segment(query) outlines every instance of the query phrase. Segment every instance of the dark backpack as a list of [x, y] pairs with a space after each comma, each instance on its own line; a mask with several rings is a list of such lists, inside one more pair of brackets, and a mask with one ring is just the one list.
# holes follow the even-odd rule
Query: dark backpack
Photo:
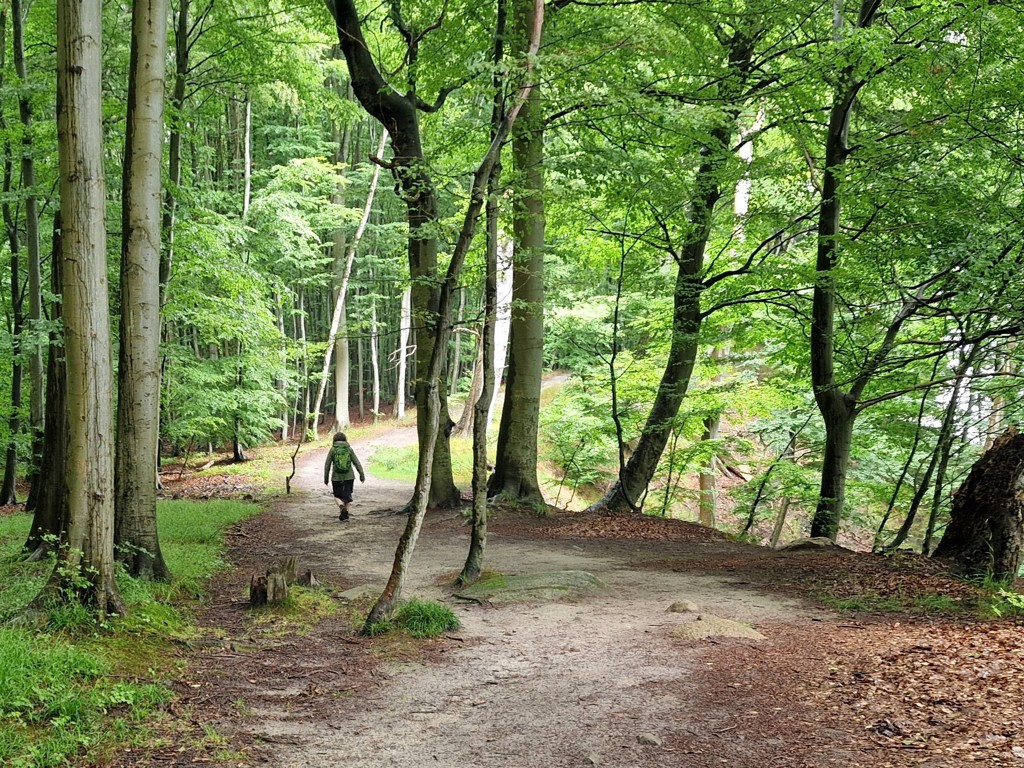
[[333, 449], [333, 466], [336, 474], [346, 473], [351, 469], [352, 463], [352, 452], [348, 445], [338, 443]]

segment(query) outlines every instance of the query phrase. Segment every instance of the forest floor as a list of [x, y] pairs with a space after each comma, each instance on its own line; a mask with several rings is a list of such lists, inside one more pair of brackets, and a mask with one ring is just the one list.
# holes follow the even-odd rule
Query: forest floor
[[[458, 511], [428, 513], [403, 594], [447, 601], [463, 625], [438, 640], [358, 637], [359, 618], [386, 580], [406, 517], [392, 513], [410, 497], [410, 486], [369, 476], [357, 489], [351, 521], [341, 523], [322, 477], [325, 446], [301, 457], [292, 494], [273, 501], [269, 511], [234, 528], [229, 537], [232, 568], [217, 580], [199, 617], [204, 637], [182, 648], [183, 670], [163, 741], [120, 757], [121, 766], [180, 766], [206, 762], [233, 766], [330, 767], [560, 768], [573, 766], [733, 768], [1024, 765], [1024, 644], [1018, 621], [976, 619], [976, 591], [921, 557], [886, 558], [843, 550], [780, 552], [734, 542], [694, 524], [662, 519], [563, 513], [543, 518], [497, 508], [488, 529], [487, 568], [505, 574], [587, 571], [608, 589], [573, 601], [469, 602], [453, 598], [450, 584], [464, 562], [470, 530]], [[246, 590], [251, 573], [292, 554], [321, 581], [334, 609], [307, 619], [249, 610]], [[415, 443], [415, 429], [398, 429], [354, 445], [364, 464], [377, 447]]]

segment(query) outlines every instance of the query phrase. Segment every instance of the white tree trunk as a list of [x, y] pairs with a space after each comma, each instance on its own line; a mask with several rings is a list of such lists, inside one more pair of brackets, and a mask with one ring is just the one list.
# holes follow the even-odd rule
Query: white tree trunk
[[488, 429], [492, 423], [494, 411], [500, 395], [500, 386], [506, 363], [508, 342], [510, 333], [513, 295], [513, 267], [512, 240], [502, 235], [499, 239], [497, 273], [497, 308], [495, 324], [494, 355], [493, 359], [495, 384], [492, 390], [490, 402], [487, 413]]
[[397, 352], [398, 378], [395, 403], [395, 415], [399, 420], [405, 417], [405, 406], [408, 348], [411, 323], [411, 289], [407, 288], [403, 293], [400, 314], [399, 344]]
[[62, 223], [63, 300], [68, 393], [67, 398], [68, 432], [67, 476], [69, 520], [66, 544], [53, 571], [56, 583], [82, 575], [90, 582], [89, 595], [101, 616], [124, 609], [114, 581], [113, 534], [114, 510], [113, 477], [113, 380], [107, 282], [105, 185], [103, 159], [101, 44], [102, 0], [57, 3], [57, 102], [59, 181]]
[[[380, 164], [375, 164], [361, 219], [347, 249], [344, 270], [338, 291], [331, 323], [323, 368], [320, 378], [319, 386], [313, 414], [313, 427], [315, 432], [319, 422], [320, 410], [330, 373], [333, 353], [344, 311], [349, 281], [357, 247], [365, 230], [370, 216], [381, 169]], [[380, 157], [383, 153], [388, 135], [386, 131], [382, 131], [376, 156]], [[347, 420], [347, 382], [345, 394], [346, 402], [345, 410]], [[339, 392], [338, 397], [343, 396]]]
[[377, 309], [376, 304], [376, 295], [371, 300], [370, 354], [372, 374], [372, 409], [375, 423], [380, 415], [381, 384], [379, 358]]

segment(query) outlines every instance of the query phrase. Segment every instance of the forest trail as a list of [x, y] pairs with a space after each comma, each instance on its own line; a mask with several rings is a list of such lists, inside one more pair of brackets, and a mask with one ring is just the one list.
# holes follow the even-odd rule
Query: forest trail
[[[683, 641], [671, 633], [682, 624], [721, 617], [751, 625], [770, 637], [775, 626], [821, 614], [794, 600], [757, 591], [748, 583], [731, 583], [724, 577], [642, 567], [645, 562], [668, 552], [661, 542], [526, 538], [491, 532], [485, 566], [507, 575], [581, 569], [601, 579], [611, 591], [576, 602], [535, 602], [489, 606], [451, 601], [446, 585], [465, 561], [469, 530], [457, 513], [431, 513], [423, 527], [404, 594], [449, 601], [462, 623], [438, 660], [427, 663], [380, 662], [374, 673], [379, 685], [340, 703], [333, 714], [303, 712], [290, 704], [285, 690], [280, 699], [266, 696], [247, 719], [245, 730], [267, 746], [266, 763], [287, 768], [446, 766], [450, 768], [602, 765], [611, 768], [663, 765], [721, 765], [722, 756], [695, 745], [708, 726], [728, 729], [727, 714], [713, 710], [693, 673], [709, 666], [703, 655], [709, 641]], [[281, 553], [301, 553], [302, 567], [342, 577], [378, 595], [392, 566], [394, 549], [406, 518], [389, 513], [410, 498], [411, 486], [368, 476], [365, 484], [357, 483], [351, 521], [340, 523], [323, 476], [324, 447], [301, 458], [292, 495], [278, 502], [275, 512], [288, 520], [294, 539], [276, 545]], [[353, 445], [364, 466], [378, 447], [415, 444], [411, 426]], [[741, 546], [726, 542], [673, 544], [674, 555], [684, 546], [700, 556]], [[715, 638], [711, 643], [749, 647], [771, 641]], [[339, 679], [326, 676], [316, 684], [328, 699]], [[666, 612], [677, 600], [695, 604], [699, 612]]]

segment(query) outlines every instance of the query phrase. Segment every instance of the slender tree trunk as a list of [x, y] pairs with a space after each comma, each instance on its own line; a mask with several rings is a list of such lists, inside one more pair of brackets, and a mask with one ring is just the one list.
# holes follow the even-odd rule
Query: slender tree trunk
[[159, 432], [159, 401], [161, 181], [164, 94], [168, 6], [165, 0], [134, 0], [122, 195], [121, 308], [118, 380], [118, 410], [115, 467], [115, 542], [119, 558], [135, 578], [169, 580], [171, 574], [160, 552], [156, 518], [157, 459]]
[[[812, 521], [811, 536], [836, 539], [844, 506], [846, 475], [851, 449], [857, 397], [875, 371], [865, 368], [849, 392], [843, 391], [835, 376], [835, 320], [837, 285], [833, 271], [838, 264], [841, 215], [840, 180], [849, 155], [848, 138], [849, 120], [858, 95], [865, 82], [857, 76], [855, 67], [851, 64], [842, 72], [831, 110], [826, 134], [825, 167], [823, 172], [816, 261], [816, 278], [813, 292], [810, 343], [811, 370], [815, 399], [825, 424], [826, 442], [818, 504]], [[878, 0], [862, 0], [858, 23], [859, 28], [869, 28], [878, 9]], [[842, 29], [841, 6], [837, 6], [834, 22], [835, 34], [838, 40]]]
[[451, 300], [467, 254], [472, 243], [478, 218], [485, 201], [488, 181], [499, 160], [502, 146], [532, 88], [531, 72], [534, 58], [539, 48], [544, 9], [543, 0], [534, 0], [535, 17], [524, 67], [526, 71], [525, 81], [497, 129], [488, 149], [474, 174], [469, 204], [438, 297], [437, 321], [429, 365], [423, 380], [427, 382], [426, 403], [427, 441], [420, 444], [416, 488], [413, 507], [398, 546], [392, 571], [384, 590], [369, 613], [363, 632], [390, 615], [398, 601], [419, 532], [429, 503], [428, 490], [431, 486], [435, 447], [439, 443], [442, 430], [440, 416], [445, 406], [441, 400], [445, 389], [441, 372], [446, 362], [451, 330]]
[[[618, 511], [637, 511], [657, 468], [673, 428], [679, 409], [688, 389], [699, 347], [699, 333], [703, 317], [701, 310], [702, 276], [706, 244], [710, 236], [714, 209], [721, 196], [719, 170], [731, 153], [730, 140], [736, 126], [734, 119], [728, 119], [711, 131], [711, 140], [694, 179], [695, 190], [689, 213], [690, 237], [677, 252], [671, 253], [677, 264], [677, 275], [673, 295], [673, 321], [669, 357], [650, 412], [636, 449], [620, 472], [618, 480], [605, 497], [591, 508]], [[726, 84], [726, 101], [740, 89], [742, 79], [750, 70], [755, 38], [738, 31], [729, 44], [729, 62], [738, 80]]]
[[[708, 459], [707, 463], [700, 471], [698, 480], [699, 484], [699, 511], [698, 520], [701, 525], [712, 528], [716, 526], [718, 457], [713, 453]], [[701, 440], [705, 442], [718, 441], [721, 415], [717, 413], [704, 417], [703, 422], [703, 430]]]
[[477, 338], [476, 349], [470, 387], [466, 400], [466, 404], [452, 433], [463, 436], [472, 434], [475, 417], [475, 406], [483, 387], [484, 354], [483, 345], [483, 328]]
[[[335, 363], [334, 378], [336, 391], [334, 416], [336, 429], [346, 429], [350, 423], [349, 410], [350, 374], [350, 345], [347, 328], [347, 312], [343, 309], [339, 331], [335, 345]], [[341, 300], [339, 295], [343, 284], [347, 259], [347, 233], [345, 227], [340, 227], [334, 231], [332, 238], [332, 286], [333, 298], [336, 303]], [[352, 130], [348, 122], [339, 134], [335, 127], [335, 137], [336, 145], [335, 162], [340, 168], [349, 161]], [[338, 189], [332, 197], [332, 202], [338, 205], [346, 205], [346, 196], [340, 178]], [[351, 88], [346, 85], [344, 89], [348, 99], [352, 98]], [[338, 59], [341, 55], [340, 48], [335, 48], [334, 55]], [[336, 90], [341, 91], [340, 87], [336, 86]]]
[[[463, 584], [476, 580], [482, 572], [487, 539], [487, 437], [489, 425], [489, 411], [493, 403], [496, 384], [495, 357], [495, 336], [498, 310], [499, 200], [499, 187], [501, 176], [500, 149], [486, 181], [485, 227], [486, 235], [485, 303], [483, 328], [481, 333], [482, 345], [481, 368], [483, 372], [482, 387], [474, 405], [476, 413], [473, 430], [472, 525], [471, 539], [466, 561], [457, 581]], [[506, 0], [498, 0], [494, 41], [494, 60], [492, 119], [492, 143], [500, 127], [505, 110], [501, 72], [506, 26]]]
[[[449, 396], [453, 397], [457, 394], [458, 386], [458, 382], [462, 374], [461, 366], [462, 348], [462, 333], [454, 333], [452, 360], [450, 367]], [[464, 324], [466, 297], [466, 290], [462, 289], [459, 293], [459, 304], [456, 323], [456, 328], [462, 328]], [[458, 426], [454, 432], [460, 433]]]
[[401, 303], [399, 334], [399, 343], [397, 351], [397, 381], [394, 413], [396, 418], [400, 420], [404, 418], [406, 407], [406, 379], [407, 375], [408, 347], [411, 319], [411, 290], [407, 289], [403, 292]]
[[[313, 428], [316, 433], [319, 422], [320, 411], [327, 383], [330, 376], [332, 354], [339, 334], [339, 330], [342, 326], [350, 276], [358, 245], [366, 228], [370, 216], [379, 178], [380, 166], [375, 164], [361, 219], [345, 253], [344, 266], [337, 292], [330, 326], [323, 370], [320, 376], [319, 386], [313, 414]], [[344, 393], [346, 418], [347, 424], [347, 385], [348, 376], [347, 347], [346, 343], [345, 383], [346, 389]], [[378, 158], [383, 152], [387, 136], [385, 131], [381, 136], [377, 152]]]
[[168, 185], [165, 193], [162, 230], [164, 243], [160, 268], [161, 304], [166, 300], [167, 286], [171, 277], [173, 261], [174, 231], [177, 195], [182, 179], [182, 139], [183, 113], [189, 69], [189, 36], [190, 22], [189, 15], [191, 0], [179, 0], [178, 12], [175, 29], [175, 74], [170, 103], [170, 118], [168, 122]]
[[25, 244], [27, 260], [27, 282], [28, 310], [25, 325], [30, 340], [27, 346], [21, 339], [21, 352], [27, 359], [30, 389], [30, 424], [32, 440], [32, 459], [29, 475], [31, 486], [30, 501], [34, 501], [38, 476], [44, 420], [44, 388], [43, 345], [39, 339], [42, 316], [41, 263], [38, 202], [36, 187], [33, 139], [33, 114], [29, 93], [24, 38], [25, 11], [22, 0], [11, 0], [13, 35], [13, 54], [15, 69], [22, 86], [19, 91], [19, 112], [22, 128], [21, 184], [25, 192]]
[[490, 429], [501, 392], [500, 386], [506, 367], [511, 329], [511, 318], [514, 299], [513, 292], [513, 267], [512, 242], [499, 231], [497, 237], [495, 333], [493, 359], [495, 383], [487, 413], [488, 429]]
[[371, 299], [371, 320], [370, 341], [370, 357], [372, 373], [372, 408], [375, 423], [380, 417], [381, 398], [381, 384], [379, 358], [379, 335], [377, 313], [376, 294]]
[[101, 619], [109, 613], [124, 613], [124, 604], [114, 581], [113, 533], [114, 513], [113, 474], [113, 379], [107, 282], [101, 67], [102, 0], [84, 0], [74, 3], [57, 3], [57, 104], [61, 210], [63, 214], [62, 244], [65, 345], [67, 365], [68, 442], [67, 469], [69, 520], [66, 542], [62, 542], [48, 591], [56, 595], [64, 585], [95, 607]]
[[[18, 460], [17, 446], [21, 430], [21, 422], [23, 367], [21, 361], [21, 354], [24, 331], [20, 279], [20, 249], [18, 239], [17, 223], [14, 219], [8, 203], [4, 201], [3, 208], [4, 221], [8, 232], [8, 241], [11, 252], [10, 267], [10, 285], [12, 301], [12, 358], [11, 367], [10, 410], [8, 418], [9, 441], [6, 447], [3, 480], [0, 489], [0, 504], [17, 504], [16, 487]], [[12, 170], [11, 164], [9, 161], [5, 163], [3, 191], [9, 195]]]
[[[49, 336], [49, 351], [47, 359], [46, 410], [44, 425], [42, 460], [39, 472], [39, 489], [29, 536], [24, 549], [30, 553], [29, 560], [42, 560], [50, 550], [54, 537], [62, 537], [66, 533], [68, 521], [66, 470], [68, 425], [67, 418], [67, 381], [63, 338], [60, 332], [51, 329]], [[59, 209], [54, 216], [52, 246], [51, 290], [56, 298], [51, 307], [51, 317], [56, 324], [62, 321], [61, 217]]]

